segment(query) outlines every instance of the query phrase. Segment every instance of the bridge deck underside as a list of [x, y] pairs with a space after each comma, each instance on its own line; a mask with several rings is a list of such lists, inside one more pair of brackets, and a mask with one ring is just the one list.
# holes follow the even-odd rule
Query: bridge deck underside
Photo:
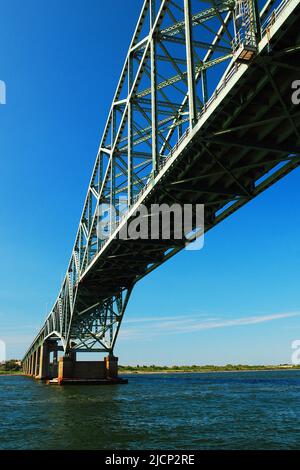
[[[146, 204], [178, 203], [183, 204], [205, 204], [205, 231], [209, 230], [286, 174], [298, 166], [300, 161], [300, 113], [291, 101], [291, 82], [300, 78], [300, 67], [297, 63], [299, 51], [283, 52], [300, 44], [300, 34], [297, 22], [298, 14], [294, 13], [272, 39], [271, 50], [265, 47], [230, 92], [205, 122], [197, 133], [147, 197]], [[77, 311], [83, 310], [101, 300], [117, 293], [122, 287], [127, 288], [183, 248], [183, 243], [179, 240], [112, 240], [90, 270], [80, 282], [77, 300]], [[259, 184], [259, 179], [270, 173], [269, 177]]]

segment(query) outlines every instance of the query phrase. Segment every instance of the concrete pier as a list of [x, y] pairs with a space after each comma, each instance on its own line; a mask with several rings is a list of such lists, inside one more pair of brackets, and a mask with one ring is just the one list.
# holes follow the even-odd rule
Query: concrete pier
[[85, 361], [77, 362], [75, 357], [65, 356], [60, 358], [59, 363], [57, 381], [50, 381], [53, 383], [58, 383], [59, 385], [74, 384], [118, 384], [127, 383], [128, 381], [118, 377], [118, 358], [111, 356], [106, 357], [104, 361]]
[[[103, 361], [77, 361], [76, 352], [72, 351], [68, 354], [63, 356], [58, 359], [58, 351], [62, 350], [57, 341], [47, 341], [35, 349], [31, 355], [27, 357], [23, 364], [23, 368], [24, 374], [33, 378], [46, 381], [51, 384], [66, 385], [81, 384], [96, 385], [122, 384], [129, 382], [123, 379], [118, 376], [118, 358], [112, 355], [105, 357]], [[53, 363], [50, 362], [50, 355], [53, 354]]]
[[49, 351], [49, 347], [47, 343], [44, 343], [40, 348], [39, 347], [40, 351], [39, 370], [37, 371], [36, 378], [44, 380], [49, 378], [49, 355], [50, 355]]

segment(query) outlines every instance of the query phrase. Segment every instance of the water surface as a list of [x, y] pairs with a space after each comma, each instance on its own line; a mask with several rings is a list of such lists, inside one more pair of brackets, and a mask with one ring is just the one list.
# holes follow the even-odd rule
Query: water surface
[[217, 373], [129, 375], [129, 385], [105, 386], [71, 386], [67, 387], [49, 386], [25, 377], [0, 377], [0, 449], [188, 449], [300, 449], [300, 371], [284, 371]]

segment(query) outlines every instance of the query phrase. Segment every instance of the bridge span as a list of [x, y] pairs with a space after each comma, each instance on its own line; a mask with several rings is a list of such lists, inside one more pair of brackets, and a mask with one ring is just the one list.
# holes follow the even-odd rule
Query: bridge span
[[[70, 262], [59, 295], [44, 324], [26, 353], [23, 362], [24, 374], [41, 379], [57, 378], [59, 383], [85, 379], [117, 381], [118, 369], [114, 351], [125, 310], [134, 286], [141, 279], [293, 170], [300, 165], [300, 109], [292, 98], [296, 81], [300, 79], [300, 13], [299, 0], [171, 0], [145, 0], [128, 52], [103, 134], [89, 186]], [[141, 206], [149, 208], [148, 221], [150, 226], [155, 215], [151, 208], [160, 205], [205, 205], [203, 224], [192, 216], [192, 230], [177, 237], [175, 223], [171, 224], [169, 238], [165, 240], [160, 230], [158, 236], [148, 239], [119, 236], [141, 212]], [[94, 352], [107, 354], [104, 362], [76, 362], [76, 353]], [[58, 362], [58, 351], [64, 352]]]

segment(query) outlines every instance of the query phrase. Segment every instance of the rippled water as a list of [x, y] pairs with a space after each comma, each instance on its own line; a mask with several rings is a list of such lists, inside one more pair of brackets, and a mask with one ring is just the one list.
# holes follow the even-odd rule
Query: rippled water
[[0, 449], [198, 449], [300, 449], [300, 371], [231, 373], [130, 375], [128, 385], [108, 386], [71, 386], [67, 387], [49, 386], [24, 377], [0, 377]]

